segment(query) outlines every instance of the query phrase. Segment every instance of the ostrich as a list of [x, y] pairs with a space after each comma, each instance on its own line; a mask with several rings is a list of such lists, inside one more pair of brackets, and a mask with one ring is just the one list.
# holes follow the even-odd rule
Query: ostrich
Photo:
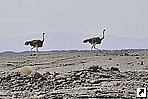
[[25, 42], [25, 45], [29, 45], [30, 43], [30, 46], [34, 46], [31, 48], [31, 52], [33, 48], [34, 50], [35, 46], [38, 53], [38, 48], [43, 46], [44, 38], [45, 33], [43, 33], [43, 39], [41, 40], [33, 40]]
[[103, 37], [102, 38], [98, 37], [95, 37], [84, 40], [83, 43], [87, 43], [88, 42], [92, 44], [91, 51], [93, 48], [99, 50], [101, 52], [98, 48], [94, 47], [97, 45], [95, 44], [101, 44], [101, 42], [104, 38], [104, 32], [107, 30], [103, 29]]

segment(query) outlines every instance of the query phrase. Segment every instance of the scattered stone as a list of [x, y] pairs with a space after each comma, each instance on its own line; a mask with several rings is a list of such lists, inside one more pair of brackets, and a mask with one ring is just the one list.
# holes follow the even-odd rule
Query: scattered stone
[[89, 70], [92, 72], [98, 72], [99, 71], [98, 68], [99, 70], [98, 66], [92, 66], [94, 67], [90, 67]]
[[139, 57], [136, 57], [136, 59], [139, 59]]
[[33, 76], [35, 79], [47, 80], [43, 75], [37, 72], [35, 72]]
[[129, 56], [129, 54], [127, 53], [125, 53], [124, 56]]
[[120, 70], [119, 69], [115, 67], [111, 67], [111, 71], [114, 72], [115, 71], [120, 72]]
[[109, 60], [112, 60], [112, 58], [109, 58]]
[[107, 75], [103, 74], [98, 76], [101, 78], [111, 78], [113, 76], [106, 74]]
[[145, 62], [141, 61], [141, 65], [144, 65], [144, 63]]
[[30, 54], [30, 56], [36, 56], [38, 54]]
[[110, 81], [106, 79], [98, 79], [96, 80], [91, 80], [90, 83], [93, 84], [98, 84], [105, 81]]
[[115, 64], [118, 66], [119, 66], [119, 64]]
[[134, 62], [127, 62], [127, 65], [130, 65]]

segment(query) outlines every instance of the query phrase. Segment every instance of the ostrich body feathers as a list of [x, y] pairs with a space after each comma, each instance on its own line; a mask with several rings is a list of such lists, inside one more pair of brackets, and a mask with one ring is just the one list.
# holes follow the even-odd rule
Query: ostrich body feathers
[[99, 44], [101, 44], [101, 40], [100, 37], [96, 37], [88, 39], [87, 39], [83, 41], [83, 43], [87, 43], [88, 42], [92, 44], [94, 43]]
[[30, 46], [34, 46], [41, 47], [43, 46], [43, 41], [39, 40], [31, 40], [33, 41], [29, 41], [25, 42], [25, 45], [29, 45], [30, 43]]

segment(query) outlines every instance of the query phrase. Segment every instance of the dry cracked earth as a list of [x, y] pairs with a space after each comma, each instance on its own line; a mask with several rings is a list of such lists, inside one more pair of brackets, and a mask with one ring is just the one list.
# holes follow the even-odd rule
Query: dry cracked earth
[[[0, 98], [9, 99], [39, 99], [75, 99], [80, 98], [78, 99], [89, 98], [123, 98], [127, 99], [131, 98], [136, 98], [136, 88], [141, 87], [148, 87], [148, 50], [141, 50], [135, 49], [137, 50], [120, 50], [106, 51], [102, 51], [102, 53], [97, 53], [97, 51], [69, 51], [59, 52], [37, 53], [33, 53], [32, 55], [29, 53], [25, 54], [9, 55], [0, 55]], [[25, 66], [29, 66], [33, 69], [32, 73], [26, 76], [21, 76], [21, 69]]]

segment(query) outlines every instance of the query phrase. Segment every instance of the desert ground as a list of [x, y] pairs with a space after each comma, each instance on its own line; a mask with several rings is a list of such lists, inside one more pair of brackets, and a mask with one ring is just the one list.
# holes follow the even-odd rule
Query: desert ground
[[[14, 98], [25, 99], [65, 99], [100, 98], [125, 98], [129, 99], [136, 98], [136, 87], [148, 87], [148, 50], [144, 49], [132, 49], [130, 50], [113, 50], [111, 51], [103, 50], [101, 54], [96, 51], [74, 51], [52, 52], [42, 52], [30, 54], [30, 53], [23, 54], [9, 55], [0, 55], [0, 98], [9, 99], [9, 98], [16, 99]], [[32, 69], [31, 73], [27, 75], [22, 75], [22, 69], [25, 65]]]

